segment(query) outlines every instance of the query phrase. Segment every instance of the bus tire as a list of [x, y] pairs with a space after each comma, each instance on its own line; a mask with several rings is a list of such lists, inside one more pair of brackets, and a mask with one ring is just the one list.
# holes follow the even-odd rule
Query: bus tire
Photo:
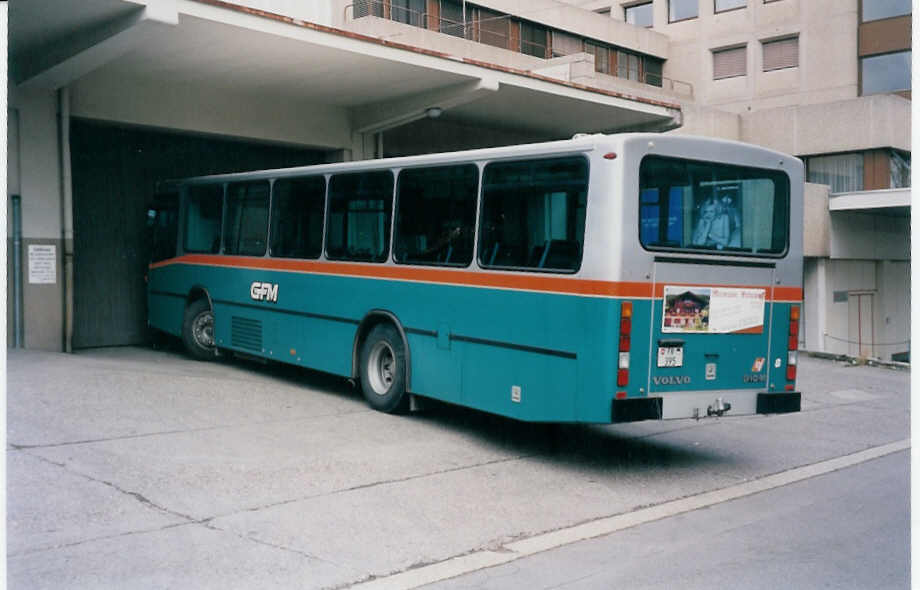
[[410, 397], [406, 390], [406, 352], [401, 338], [394, 326], [388, 323], [382, 323], [375, 326], [363, 341], [360, 351], [359, 362], [359, 373], [362, 391], [366, 400], [373, 409], [387, 413], [403, 413], [408, 410]]
[[206, 298], [199, 298], [188, 305], [185, 310], [182, 333], [182, 340], [189, 355], [198, 360], [206, 361], [216, 359], [217, 353], [214, 336], [214, 315]]

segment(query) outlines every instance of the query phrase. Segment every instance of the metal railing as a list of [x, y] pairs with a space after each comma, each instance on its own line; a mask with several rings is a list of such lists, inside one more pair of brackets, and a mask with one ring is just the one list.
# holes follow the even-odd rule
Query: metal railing
[[[503, 15], [460, 21], [446, 18], [426, 12], [395, 5], [389, 0], [357, 0], [351, 4], [345, 6], [343, 17], [348, 21], [348, 13], [351, 9], [352, 20], [368, 16], [374, 16], [480, 43], [525, 54], [544, 59], [559, 57], [565, 54], [551, 54], [548, 44], [533, 42], [525, 39], [520, 34], [516, 39], [510, 36], [511, 15]], [[689, 83], [664, 77], [658, 74], [631, 69], [615, 72], [597, 72], [618, 79], [627, 79], [667, 90], [679, 94], [693, 96], [693, 86]], [[470, 8], [470, 14], [476, 14], [479, 8]], [[507, 34], [501, 31], [503, 21]]]

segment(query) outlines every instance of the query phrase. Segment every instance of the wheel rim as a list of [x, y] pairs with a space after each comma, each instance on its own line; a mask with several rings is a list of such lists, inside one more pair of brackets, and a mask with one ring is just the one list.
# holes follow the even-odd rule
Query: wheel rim
[[373, 346], [368, 356], [367, 367], [367, 372], [371, 389], [378, 395], [386, 395], [389, 391], [394, 381], [395, 367], [395, 355], [391, 346], [386, 341], [378, 341]]
[[208, 349], [213, 349], [215, 345], [214, 338], [214, 317], [212, 311], [208, 310], [197, 315], [193, 321], [192, 326], [192, 336], [196, 343], [203, 348]]

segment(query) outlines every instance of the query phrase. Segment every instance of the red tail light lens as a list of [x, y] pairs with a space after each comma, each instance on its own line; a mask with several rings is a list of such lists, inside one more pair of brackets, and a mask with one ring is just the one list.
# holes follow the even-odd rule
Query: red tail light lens
[[792, 306], [790, 309], [789, 332], [788, 345], [788, 351], [796, 351], [798, 347], [799, 325], [800, 311], [800, 306]]
[[632, 302], [626, 301], [621, 303], [620, 327], [619, 328], [619, 347], [617, 377], [617, 387], [623, 387], [628, 385], [630, 357], [629, 353], [631, 345], [631, 321], [633, 309]]

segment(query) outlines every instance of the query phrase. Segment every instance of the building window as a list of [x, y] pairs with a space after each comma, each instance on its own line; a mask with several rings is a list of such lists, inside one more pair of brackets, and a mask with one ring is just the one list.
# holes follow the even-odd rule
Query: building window
[[607, 74], [610, 73], [609, 62], [609, 50], [605, 47], [586, 42], [584, 49], [585, 52], [594, 56], [595, 60], [595, 71], [601, 73]]
[[911, 50], [860, 58], [861, 84], [861, 95], [867, 95], [911, 90]]
[[353, 6], [354, 14], [354, 18], [369, 16], [384, 17], [384, 9], [383, 0], [356, 0]]
[[714, 9], [716, 13], [737, 9], [746, 7], [747, 0], [714, 0]]
[[713, 79], [721, 79], [746, 75], [746, 46], [732, 48], [713, 51]]
[[861, 5], [861, 21], [865, 22], [906, 15], [911, 14], [911, 0], [862, 0]]
[[698, 16], [698, 0], [669, 0], [669, 22], [675, 22], [688, 19], [695, 18]]
[[477, 40], [481, 43], [505, 49], [508, 49], [509, 36], [510, 18], [506, 15], [485, 9], [479, 8], [477, 12], [478, 19], [476, 23], [476, 29], [478, 36]]
[[789, 38], [766, 41], [762, 42], [763, 50], [763, 71], [768, 71], [780, 69], [798, 67], [798, 37], [789, 37]]
[[466, 24], [464, 18], [463, 6], [458, 2], [454, 0], [441, 0], [439, 10], [439, 31], [446, 34], [459, 37], [465, 37]]
[[640, 27], [649, 28], [653, 26], [653, 5], [651, 1], [643, 3], [625, 7], [625, 18], [627, 23]]
[[651, 58], [644, 58], [645, 72], [645, 82], [650, 85], [662, 87], [663, 83], [663, 61]]
[[555, 30], [552, 33], [552, 52], [554, 57], [569, 55], [584, 52], [591, 53], [586, 48], [586, 44], [581, 37]]
[[897, 150], [889, 150], [890, 176], [890, 188], [906, 188], [911, 186], [911, 180], [910, 176], [911, 168], [911, 156], [909, 152], [904, 152]]
[[807, 182], [828, 185], [832, 193], [840, 193], [864, 190], [864, 155], [859, 153], [808, 157], [806, 161], [807, 171]]
[[541, 58], [545, 58], [549, 57], [547, 49], [548, 28], [542, 26], [526, 22], [521, 22], [521, 53]]
[[423, 28], [424, 24], [422, 16], [425, 12], [425, 0], [391, 0], [391, 19], [395, 21]]

